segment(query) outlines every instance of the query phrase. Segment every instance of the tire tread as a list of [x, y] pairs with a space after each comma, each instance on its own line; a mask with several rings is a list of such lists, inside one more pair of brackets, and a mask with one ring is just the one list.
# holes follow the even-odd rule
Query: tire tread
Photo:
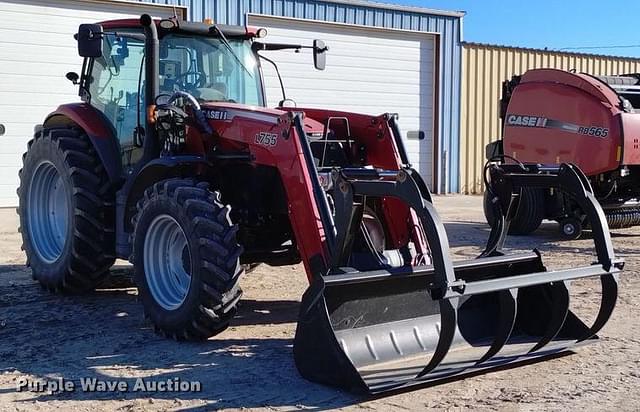
[[[159, 182], [148, 188], [137, 205], [137, 212], [132, 219], [135, 230], [132, 236], [132, 243], [140, 217], [148, 204], [156, 199], [172, 199], [186, 214], [192, 225], [192, 235], [196, 238], [195, 245], [200, 248], [201, 261], [199, 265], [201, 282], [199, 299], [197, 309], [192, 312], [191, 319], [182, 323], [179, 329], [168, 329], [156, 323], [154, 327], [160, 334], [176, 339], [201, 340], [206, 339], [226, 329], [236, 310], [236, 305], [242, 293], [238, 283], [242, 269], [239, 258], [244, 249], [236, 241], [237, 225], [233, 225], [229, 217], [229, 207], [220, 203], [220, 193], [209, 190], [207, 183], [191, 179], [174, 178]], [[139, 261], [133, 255], [131, 261]]]
[[[115, 260], [113, 251], [114, 245], [113, 217], [110, 181], [103, 166], [87, 135], [82, 130], [76, 128], [62, 127], [40, 130], [27, 144], [28, 149], [23, 156], [24, 163], [34, 143], [41, 140], [47, 140], [57, 146], [70, 176], [72, 197], [74, 224], [70, 228], [72, 232], [72, 244], [68, 261], [63, 274], [53, 277], [44, 277], [34, 272], [34, 277], [48, 290], [60, 292], [79, 293], [94, 289], [108, 274], [108, 270]], [[17, 191], [22, 203], [21, 194], [25, 179], [24, 168], [19, 171], [20, 185]], [[20, 215], [20, 206], [17, 211]]]

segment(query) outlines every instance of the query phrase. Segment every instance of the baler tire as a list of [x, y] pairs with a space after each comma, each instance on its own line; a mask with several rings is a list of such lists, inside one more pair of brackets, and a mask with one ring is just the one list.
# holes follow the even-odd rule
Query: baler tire
[[568, 240], [574, 240], [580, 238], [582, 234], [583, 226], [582, 222], [578, 219], [574, 217], [569, 217], [559, 221], [559, 230], [561, 235], [563, 239]]
[[[511, 235], [528, 235], [537, 229], [540, 225], [544, 217], [544, 196], [542, 191], [526, 187], [522, 189], [522, 197], [520, 201], [514, 217], [510, 223], [508, 233]], [[485, 190], [483, 202], [483, 211], [488, 224], [492, 227], [495, 225], [496, 218], [493, 209], [488, 191]]]
[[109, 273], [109, 268], [114, 264], [114, 198], [109, 180], [101, 161], [87, 135], [79, 129], [63, 127], [39, 130], [28, 144], [28, 150], [23, 156], [23, 167], [19, 173], [20, 184], [17, 192], [19, 199], [18, 211], [23, 245], [33, 277], [43, 288], [53, 292], [78, 293], [94, 289]]
[[[239, 279], [243, 269], [239, 259], [244, 250], [236, 241], [237, 225], [232, 224], [229, 215], [230, 207], [220, 203], [220, 193], [208, 190], [208, 184], [189, 179], [174, 178], [159, 182], [148, 188], [137, 205], [137, 212], [132, 221], [134, 232], [132, 236], [134, 275], [146, 318], [151, 321], [157, 333], [176, 340], [204, 340], [225, 330], [234, 315], [242, 292], [239, 286]], [[153, 224], [163, 218], [167, 218], [178, 226], [185, 240], [180, 253], [180, 264], [183, 271], [182, 282], [188, 282], [188, 286], [183, 285], [176, 292], [170, 290], [164, 295], [157, 282], [162, 271], [176, 277], [176, 270], [167, 273], [163, 268], [171, 258], [154, 260], [150, 246], [153, 241], [152, 236], [164, 236], [154, 234]], [[147, 270], [145, 263], [156, 268], [155, 274]]]
[[540, 190], [527, 187], [522, 188], [521, 198], [515, 216], [510, 225], [509, 233], [515, 235], [528, 235], [537, 229], [541, 224], [544, 217], [544, 195]]

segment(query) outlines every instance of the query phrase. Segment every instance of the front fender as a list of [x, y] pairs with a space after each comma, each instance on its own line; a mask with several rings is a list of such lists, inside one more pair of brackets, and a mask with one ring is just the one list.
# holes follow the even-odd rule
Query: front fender
[[123, 200], [124, 208], [117, 208], [123, 210], [124, 213], [119, 221], [124, 222], [124, 227], [129, 234], [132, 231], [131, 220], [136, 210], [136, 204], [143, 195], [145, 190], [157, 182], [166, 179], [178, 177], [193, 177], [207, 170], [211, 165], [204, 157], [191, 155], [182, 155], [154, 159], [143, 166], [134, 176], [130, 177], [124, 187], [118, 194], [118, 198]]
[[122, 163], [119, 142], [115, 130], [110, 122], [104, 114], [86, 103], [72, 103], [59, 106], [56, 110], [48, 115], [42, 127], [53, 127], [75, 125], [83, 129], [88, 136], [94, 147], [103, 165], [112, 184], [117, 185], [120, 183], [123, 177], [122, 172]]

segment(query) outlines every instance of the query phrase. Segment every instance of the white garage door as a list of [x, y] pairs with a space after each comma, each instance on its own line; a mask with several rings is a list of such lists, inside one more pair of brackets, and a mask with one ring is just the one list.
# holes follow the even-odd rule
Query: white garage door
[[[62, 103], [78, 101], [77, 90], [64, 76], [68, 71], [81, 71], [82, 60], [77, 54], [77, 47], [73, 35], [81, 23], [91, 23], [104, 20], [140, 16], [143, 12], [158, 17], [170, 17], [174, 9], [166, 7], [109, 2], [61, 0], [0, 0], [0, 98], [0, 124], [5, 124], [6, 134], [0, 137], [0, 207], [17, 205], [16, 189], [18, 185], [18, 171], [21, 166], [21, 156], [26, 148], [26, 142], [32, 137], [34, 125], [41, 123], [45, 116]], [[179, 16], [183, 9], [178, 9]]]
[[[287, 51], [261, 52], [266, 56], [277, 62], [283, 78], [288, 98], [295, 100], [298, 106], [343, 110], [376, 115], [387, 112], [398, 113], [400, 117], [399, 121], [411, 162], [431, 187], [433, 175], [434, 94], [435, 40], [434, 34], [377, 29], [360, 26], [343, 25], [250, 15], [249, 25], [267, 28], [268, 34], [264, 41], [311, 45], [314, 38], [324, 40], [329, 48], [326, 71], [318, 71], [313, 68], [311, 50], [304, 50], [299, 54]], [[282, 97], [277, 77], [271, 65], [263, 64], [269, 105], [274, 107]], [[418, 131], [423, 132], [423, 140], [417, 139]]]

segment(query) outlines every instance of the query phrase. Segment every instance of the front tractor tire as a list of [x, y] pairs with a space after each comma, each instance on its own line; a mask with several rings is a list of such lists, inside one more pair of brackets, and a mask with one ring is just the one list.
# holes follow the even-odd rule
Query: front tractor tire
[[230, 208], [220, 203], [220, 193], [209, 191], [207, 183], [199, 183], [190, 179], [170, 179], [159, 182], [147, 189], [137, 206], [138, 211], [133, 220], [134, 229], [132, 262], [134, 266], [135, 278], [145, 313], [160, 334], [179, 340], [203, 340], [223, 331], [236, 312], [236, 306], [242, 293], [238, 283], [242, 270], [239, 258], [243, 250], [236, 240], [237, 226], [232, 224], [229, 216]]
[[28, 149], [23, 158], [23, 167], [19, 172], [20, 185], [17, 192], [19, 199], [20, 230], [27, 259], [27, 265], [31, 267], [33, 276], [43, 287], [52, 291], [77, 293], [93, 289], [101, 282], [114, 262], [113, 201], [107, 174], [88, 137], [81, 130], [69, 128], [56, 128], [40, 130], [28, 144]]

